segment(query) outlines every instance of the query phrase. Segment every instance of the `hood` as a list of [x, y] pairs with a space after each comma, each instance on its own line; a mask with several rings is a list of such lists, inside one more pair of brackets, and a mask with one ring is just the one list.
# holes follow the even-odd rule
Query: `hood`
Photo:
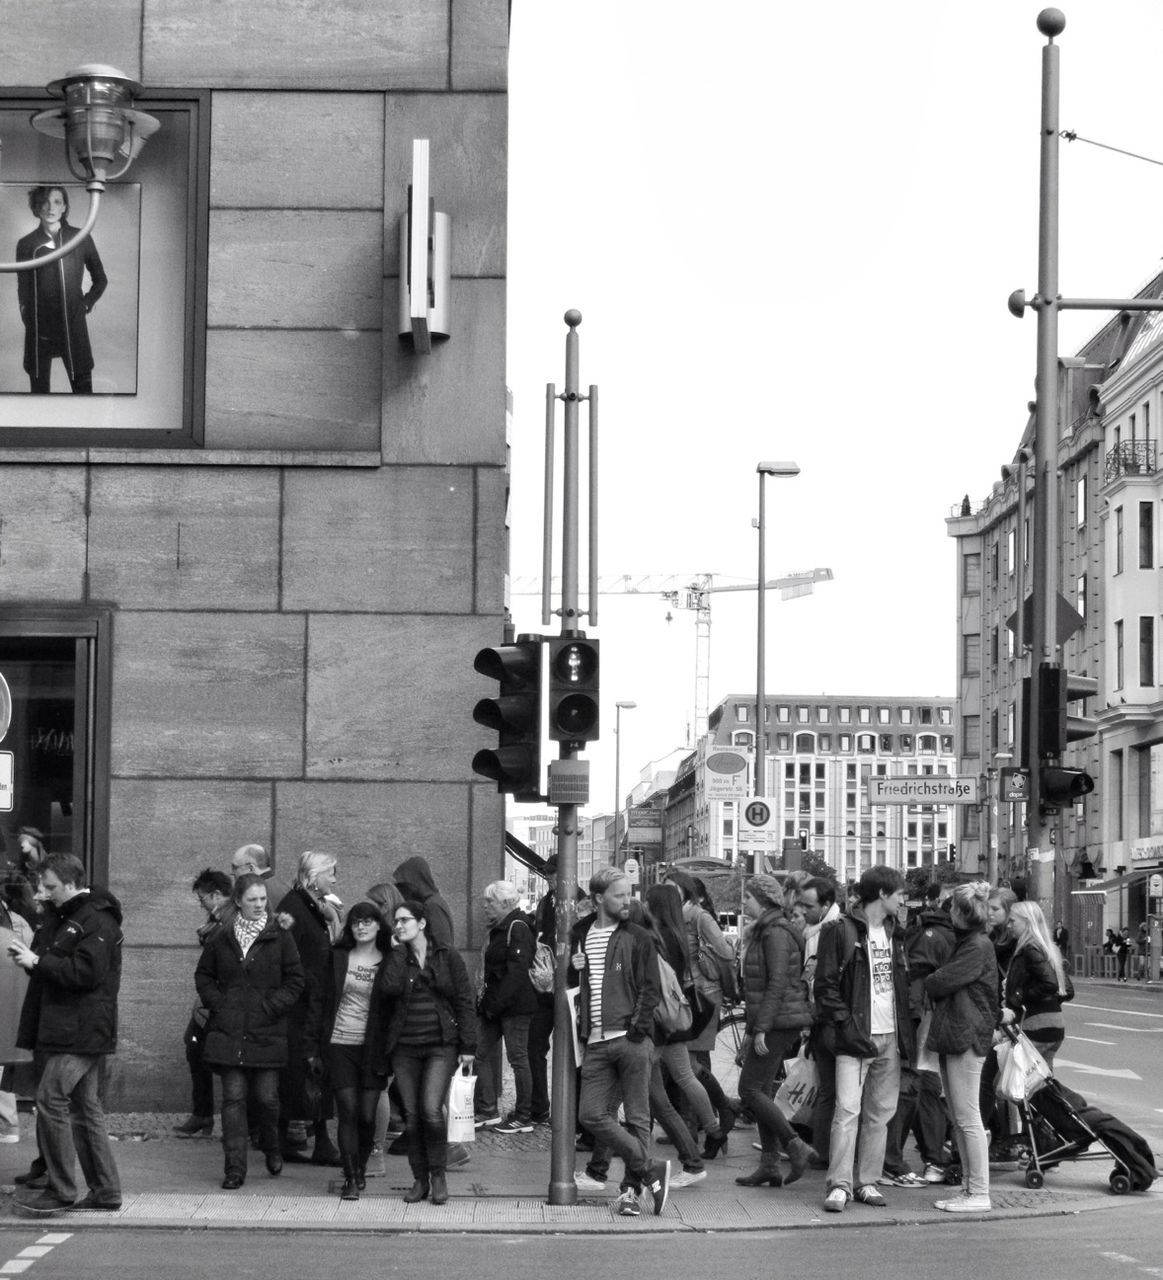
[[87, 904], [98, 910], [105, 911], [113, 917], [117, 924], [121, 925], [123, 918], [122, 906], [114, 894], [106, 887], [92, 886], [86, 891], [81, 891], [59, 909], [58, 914], [63, 918], [67, 918]]
[[422, 902], [437, 893], [436, 887], [432, 873], [426, 859], [418, 856], [404, 860], [393, 874], [393, 879], [402, 892]]

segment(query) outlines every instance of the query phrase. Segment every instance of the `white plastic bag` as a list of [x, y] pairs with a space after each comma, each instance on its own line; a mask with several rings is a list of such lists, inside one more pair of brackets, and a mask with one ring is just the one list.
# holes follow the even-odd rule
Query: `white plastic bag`
[[1029, 1038], [1023, 1032], [1017, 1031], [1013, 1040], [1003, 1040], [996, 1048], [999, 1066], [995, 1087], [997, 1097], [1011, 1103], [1022, 1103], [1029, 1099], [1052, 1075], [1049, 1067]]
[[466, 1066], [457, 1069], [451, 1077], [447, 1099], [447, 1140], [451, 1143], [468, 1143], [475, 1139], [474, 1104], [476, 1078]]
[[805, 1046], [803, 1042], [796, 1057], [788, 1062], [785, 1077], [775, 1097], [775, 1102], [790, 1123], [812, 1125], [812, 1115], [818, 1092], [818, 1074], [815, 1060], [806, 1056]]

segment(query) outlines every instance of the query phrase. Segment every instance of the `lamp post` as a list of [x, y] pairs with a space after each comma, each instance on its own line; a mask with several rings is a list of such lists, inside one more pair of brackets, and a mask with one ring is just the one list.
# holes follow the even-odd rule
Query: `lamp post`
[[615, 805], [613, 811], [613, 832], [610, 865], [617, 865], [618, 820], [621, 803], [620, 780], [620, 728], [621, 714], [623, 710], [635, 709], [637, 705], [634, 701], [616, 701], [615, 744]]
[[755, 781], [754, 792], [757, 797], [765, 795], [765, 721], [764, 716], [765, 694], [765, 619], [766, 585], [765, 550], [765, 476], [795, 477], [801, 469], [794, 461], [760, 461], [756, 468], [759, 480], [758, 553], [757, 601], [757, 669]]

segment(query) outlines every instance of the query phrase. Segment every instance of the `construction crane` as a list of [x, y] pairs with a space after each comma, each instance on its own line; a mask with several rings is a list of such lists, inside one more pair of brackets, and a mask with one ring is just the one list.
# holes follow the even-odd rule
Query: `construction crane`
[[[673, 607], [692, 611], [696, 614], [695, 742], [705, 734], [709, 709], [711, 606], [710, 595], [721, 592], [756, 591], [755, 581], [715, 585], [713, 574], [629, 575], [598, 576], [598, 595], [639, 594], [659, 596]], [[766, 588], [779, 590], [784, 600], [812, 593], [815, 583], [834, 579], [830, 568], [815, 568], [807, 571], [789, 574], [767, 581]], [[540, 577], [513, 577], [510, 584], [510, 595], [542, 595], [542, 583]], [[551, 582], [551, 594], [559, 590], [559, 580], [555, 577]]]

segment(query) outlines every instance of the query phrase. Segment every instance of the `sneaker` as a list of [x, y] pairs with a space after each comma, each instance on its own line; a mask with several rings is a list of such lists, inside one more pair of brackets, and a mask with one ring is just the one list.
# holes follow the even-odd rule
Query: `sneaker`
[[670, 1161], [658, 1161], [653, 1164], [645, 1181], [644, 1192], [652, 1198], [654, 1216], [661, 1216], [667, 1202], [670, 1183]]
[[615, 1209], [618, 1216], [637, 1217], [641, 1215], [641, 1211], [638, 1199], [638, 1194], [632, 1188], [620, 1193], [615, 1202]]
[[375, 1144], [369, 1154], [365, 1172], [367, 1177], [386, 1177], [386, 1169], [383, 1149], [381, 1145]]
[[834, 1213], [843, 1213], [850, 1195], [844, 1187], [835, 1187], [829, 1191], [824, 1201], [823, 1207], [825, 1212]]
[[670, 1179], [669, 1186], [671, 1190], [688, 1187], [706, 1179], [708, 1174], [704, 1168], [700, 1170], [683, 1170], [673, 1175]]
[[877, 1186], [890, 1186], [915, 1189], [927, 1185], [924, 1178], [907, 1170], [901, 1173], [890, 1173], [886, 1170], [877, 1181]]
[[72, 1206], [72, 1211], [92, 1211], [115, 1212], [121, 1209], [122, 1205], [121, 1199], [108, 1200], [102, 1201], [97, 1199], [90, 1193]]
[[864, 1204], [874, 1207], [887, 1207], [887, 1201], [874, 1184], [865, 1184], [856, 1188], [853, 1194], [854, 1199]]
[[966, 1194], [953, 1199], [935, 1202], [935, 1207], [940, 1210], [953, 1213], [982, 1212], [990, 1211], [992, 1207], [989, 1195], [976, 1195]]
[[607, 1187], [606, 1181], [594, 1178], [584, 1171], [575, 1174], [575, 1182], [579, 1191], [588, 1194], [600, 1194], [605, 1192]]
[[15, 1127], [4, 1126], [0, 1131], [0, 1143], [5, 1144], [15, 1144], [19, 1142], [20, 1138], [19, 1129]]
[[511, 1114], [508, 1119], [496, 1126], [495, 1131], [500, 1134], [531, 1133], [534, 1127], [531, 1120], [519, 1118]]
[[502, 1116], [498, 1113], [483, 1113], [474, 1116], [474, 1127], [478, 1129], [500, 1126], [502, 1123]]
[[945, 1182], [946, 1171], [942, 1166], [932, 1163], [927, 1163], [921, 1176], [924, 1182], [928, 1184], [936, 1184]]

